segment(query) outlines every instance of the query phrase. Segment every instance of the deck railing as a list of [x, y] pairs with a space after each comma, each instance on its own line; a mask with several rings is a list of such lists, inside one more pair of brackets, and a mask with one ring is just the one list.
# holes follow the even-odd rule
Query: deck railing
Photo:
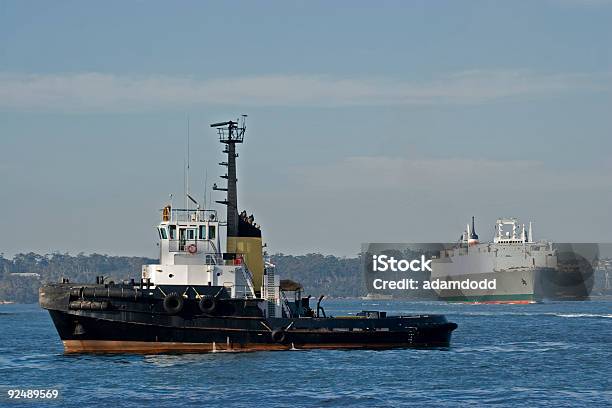
[[226, 265], [240, 265], [244, 263], [244, 253], [228, 253], [206, 252], [201, 251], [204, 246], [208, 247], [210, 246], [202, 243], [210, 241], [208, 240], [185, 240], [175, 239], [173, 240], [168, 240], [168, 251], [174, 253], [183, 253], [203, 258], [207, 260], [206, 264]]
[[196, 222], [208, 220], [217, 220], [217, 214], [216, 210], [206, 209], [173, 209], [175, 208], [169, 210], [165, 209], [161, 209], [163, 221], [184, 222]]

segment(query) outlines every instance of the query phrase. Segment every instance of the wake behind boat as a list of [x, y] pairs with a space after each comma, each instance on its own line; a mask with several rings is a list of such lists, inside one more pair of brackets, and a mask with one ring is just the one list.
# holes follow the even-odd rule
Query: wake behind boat
[[[214, 190], [226, 192], [226, 199], [217, 202], [226, 206], [227, 223], [219, 222], [216, 210], [201, 209], [187, 191], [187, 197], [197, 208], [174, 209], [171, 203], [163, 208], [158, 228], [160, 253], [159, 264], [143, 265], [140, 279], [118, 283], [108, 282], [100, 276], [94, 284], [62, 282], [42, 285], [39, 296], [40, 306], [48, 310], [67, 352], [153, 353], [276, 350], [326, 348], [446, 347], [450, 345], [451, 332], [458, 327], [441, 315], [418, 315], [388, 316], [384, 311], [362, 311], [353, 316], [335, 317], [327, 316], [319, 298], [314, 309], [299, 282], [280, 279], [273, 264], [263, 253], [261, 230], [253, 215], [238, 211], [236, 167], [236, 145], [244, 142], [246, 127], [244, 118], [240, 121], [229, 121], [210, 125], [217, 130], [228, 159], [219, 164], [228, 171], [222, 177], [228, 182], [225, 187], [212, 186]], [[221, 251], [220, 227], [225, 227], [225, 251]]]

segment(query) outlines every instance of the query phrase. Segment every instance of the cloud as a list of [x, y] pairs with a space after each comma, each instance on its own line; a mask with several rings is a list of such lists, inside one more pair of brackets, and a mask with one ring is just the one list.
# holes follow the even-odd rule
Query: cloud
[[568, 6], [582, 6], [586, 7], [599, 6], [603, 6], [612, 5], [612, 0], [551, 0], [555, 3]]
[[606, 242], [610, 241], [609, 210], [612, 199], [612, 181], [607, 170], [598, 166], [564, 169], [548, 162], [516, 159], [504, 160], [456, 158], [411, 157], [372, 155], [349, 157], [323, 165], [303, 165], [291, 168], [289, 186], [251, 195], [248, 201], [264, 229], [264, 235], [272, 250], [298, 254], [310, 251], [348, 255], [357, 253], [362, 242], [436, 242], [455, 241], [472, 215], [476, 216], [477, 230], [482, 239], [491, 239], [495, 218], [516, 216], [524, 222], [535, 221], [536, 239], [546, 238], [564, 242]]
[[116, 112], [173, 109], [196, 105], [271, 106], [310, 106], [321, 107], [459, 104], [477, 104], [507, 98], [556, 94], [576, 90], [596, 90], [609, 89], [610, 74], [539, 74], [522, 70], [470, 70], [446, 75], [432, 80], [422, 81], [382, 78], [341, 78], [324, 75], [269, 75], [208, 79], [157, 75], [143, 76], [93, 73], [53, 74], [28, 74], [0, 73], [0, 110], [64, 111], [71, 112], [95, 111]]
[[299, 168], [294, 172], [295, 184], [313, 187], [321, 191], [352, 191], [361, 192], [365, 189], [372, 191], [405, 191], [416, 190], [439, 191], [444, 195], [450, 192], [459, 193], [472, 190], [485, 198], [489, 194], [502, 191], [544, 194], [552, 192], [567, 191], [577, 192], [598, 190], [604, 188], [612, 188], [612, 183], [606, 173], [592, 169], [564, 171], [550, 167], [539, 161], [529, 160], [502, 160], [455, 158], [413, 158], [378, 156], [354, 156], [323, 166], [311, 166]]

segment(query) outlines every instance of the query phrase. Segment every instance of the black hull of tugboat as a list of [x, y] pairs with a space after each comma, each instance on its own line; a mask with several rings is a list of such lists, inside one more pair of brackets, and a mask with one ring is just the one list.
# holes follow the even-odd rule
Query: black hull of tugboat
[[[237, 306], [231, 309], [240, 311], [239, 315], [227, 316], [208, 316], [188, 308], [182, 313], [171, 315], [158, 310], [158, 298], [109, 298], [99, 297], [95, 300], [73, 300], [75, 291], [83, 290], [70, 284], [53, 284], [42, 286], [40, 296], [41, 306], [48, 310], [67, 353], [170, 353], [307, 349], [374, 349], [397, 348], [444, 348], [450, 346], [451, 333], [458, 325], [446, 321], [445, 316], [435, 315], [402, 316], [371, 318], [334, 318], [330, 317], [270, 318], [254, 315], [248, 304], [242, 309]], [[241, 302], [257, 302], [252, 300], [227, 299], [237, 304]]]
[[[328, 319], [316, 319], [312, 321], [312, 328], [291, 329], [279, 332], [267, 329], [260, 323], [269, 324], [279, 323], [286, 325], [289, 319], [274, 319], [231, 322], [234, 318], [228, 318], [223, 322], [203, 321], [201, 326], [183, 327], [168, 326], [132, 321], [109, 320], [97, 317], [95, 312], [88, 312], [88, 316], [50, 310], [50, 313], [67, 353], [159, 353], [182, 352], [246, 351], [269, 350], [307, 349], [321, 348], [338, 349], [367, 348], [365, 349], [449, 347], [452, 330], [457, 326], [453, 323], [440, 323], [408, 326], [407, 330], [389, 331], [339, 331], [325, 328]], [[227, 325], [244, 327], [215, 327], [220, 323], [234, 323]], [[370, 324], [382, 323], [371, 319]]]

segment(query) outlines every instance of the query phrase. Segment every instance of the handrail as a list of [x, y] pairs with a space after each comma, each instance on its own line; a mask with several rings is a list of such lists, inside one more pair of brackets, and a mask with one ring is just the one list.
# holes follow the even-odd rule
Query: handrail
[[239, 298], [250, 299], [255, 298], [253, 297], [255, 296], [251, 297], [251, 291], [249, 287], [244, 285], [240, 285], [226, 286], [224, 285], [226, 288], [231, 290], [232, 286], [234, 289], [234, 294], [235, 294], [234, 298]]
[[[168, 251], [172, 253], [183, 253], [206, 258], [211, 256], [217, 265], [239, 265], [244, 264], [244, 253], [230, 253], [226, 252], [222, 253], [216, 252], [216, 247], [212, 241], [208, 240], [193, 239], [191, 240], [169, 239]], [[208, 242], [210, 245], [214, 252], [200, 252], [202, 242]], [[189, 245], [196, 245], [196, 253], [189, 253]], [[239, 263], [234, 262], [239, 259]]]
[[288, 300], [284, 291], [280, 290], [279, 291], [281, 295], [281, 299], [283, 310], [288, 318], [291, 318], [292, 316], [291, 310], [288, 305]]
[[[212, 209], [188, 209], [170, 208], [169, 213], [169, 219], [175, 222], [186, 222], [211, 221], [218, 221], [217, 215], [217, 211]], [[166, 209], [161, 209], [162, 215]]]
[[195, 245], [197, 250], [201, 243], [210, 243], [213, 241], [206, 239], [168, 239], [168, 252], [188, 252], [188, 247], [191, 245]]
[[243, 277], [245, 280], [253, 298], [255, 298], [255, 292], [253, 284], [253, 277], [251, 273], [246, 266], [242, 268]]

